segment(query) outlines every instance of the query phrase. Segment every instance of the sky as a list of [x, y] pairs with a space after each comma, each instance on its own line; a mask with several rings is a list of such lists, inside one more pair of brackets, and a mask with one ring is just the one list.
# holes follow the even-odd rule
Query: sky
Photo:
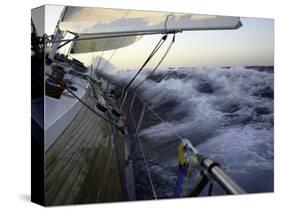
[[[246, 65], [274, 65], [274, 23], [273, 19], [254, 18], [249, 18], [241, 17], [242, 26], [237, 30], [223, 30], [201, 31], [188, 31], [176, 34], [176, 41], [168, 55], [159, 68], [190, 66], [210, 66], [233, 65], [241, 66]], [[130, 46], [118, 49], [112, 58], [110, 62], [114, 65], [117, 70], [132, 69], [136, 69], [140, 67], [146, 59], [162, 35], [148, 35], [141, 38], [141, 39]], [[45, 30], [47, 34], [52, 34], [62, 11], [63, 7], [53, 5], [46, 7], [45, 14]], [[167, 47], [172, 36], [170, 35], [168, 39], [159, 52], [154, 56], [152, 60], [146, 67], [151, 68], [157, 64]], [[94, 57], [99, 57], [103, 52], [94, 52], [96, 53], [74, 55], [74, 57], [82, 60], [86, 65], [90, 65]], [[105, 59], [109, 58], [113, 51], [105, 51], [103, 55]], [[38, 18], [38, 12], [33, 11], [32, 16]], [[39, 23], [40, 21], [33, 20]], [[41, 26], [42, 24], [37, 24]]]

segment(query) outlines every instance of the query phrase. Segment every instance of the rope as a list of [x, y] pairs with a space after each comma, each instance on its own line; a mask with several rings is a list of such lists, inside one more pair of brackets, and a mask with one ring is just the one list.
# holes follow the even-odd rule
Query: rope
[[113, 52], [107, 61], [105, 65], [101, 68], [101, 73], [109, 63], [110, 62], [112, 58], [123, 43], [125, 39], [125, 37], [123, 37], [123, 38], [120, 42], [118, 46]]
[[94, 55], [92, 59], [91, 69], [90, 76], [93, 77], [93, 71], [94, 59]]
[[160, 48], [163, 44], [165, 41], [167, 37], [167, 34], [166, 34], [158, 41], [157, 45], [156, 45], [151, 53], [141, 67], [134, 77], [132, 78], [125, 88], [124, 92], [126, 91], [136, 78], [141, 72], [146, 65], [151, 59]]
[[[176, 184], [175, 186], [174, 197], [180, 197], [181, 192], [182, 193], [181, 189], [183, 185], [186, 185], [185, 189], [186, 187], [188, 190], [188, 185], [190, 177], [190, 173], [191, 173], [193, 167], [198, 164], [198, 161], [196, 155], [191, 155], [193, 156], [189, 159], [188, 164], [185, 170], [185, 167], [179, 167]], [[187, 193], [185, 190], [182, 192]]]
[[190, 172], [191, 174], [192, 167], [196, 166], [198, 164], [198, 160], [196, 156], [197, 155], [192, 155], [191, 159], [189, 160], [189, 164], [188, 171], [185, 177], [185, 184], [188, 185], [190, 177]]
[[145, 165], [148, 175], [148, 176], [150, 183], [152, 191], [153, 194], [155, 199], [157, 199], [157, 197], [154, 185], [152, 181], [151, 175], [150, 172], [146, 158], [143, 148], [142, 144], [137, 131], [137, 127], [132, 115], [131, 111], [130, 114], [130, 116], [133, 123], [134, 127], [136, 131], [137, 139], [139, 143], [142, 154], [142, 155]]
[[164, 26], [164, 31], [167, 32], [167, 26], [168, 20], [170, 16], [173, 16], [173, 14], [171, 13], [167, 15]]
[[91, 77], [95, 77], [96, 73], [101, 62], [102, 57], [103, 59], [104, 52], [108, 44], [108, 40], [106, 40], [106, 42], [104, 46], [104, 49], [101, 54], [99, 58], [99, 60], [95, 69], [94, 76]]
[[[109, 63], [112, 58], [117, 51], [119, 47], [115, 49], [107, 61], [105, 65], [101, 68], [101, 73]], [[121, 45], [121, 44], [120, 43], [120, 45]]]
[[112, 125], [116, 127], [120, 130], [121, 130], [121, 127], [116, 124], [113, 122], [104, 117], [98, 113], [93, 109], [86, 103], [75, 94], [71, 89], [66, 86], [65, 85], [63, 82], [59, 82], [49, 74], [46, 75], [51, 78], [53, 80], [59, 84], [66, 87], [65, 88], [65, 89], [80, 102], [90, 110], [98, 116]]
[[149, 75], [147, 75], [145, 79], [141, 81], [138, 85], [133, 88], [132, 91], [136, 90], [137, 88], [141, 86], [144, 82], [145, 81], [154, 73], [165, 58], [173, 45], [175, 41], [175, 33], [173, 37], [173, 38], [166, 51], [159, 62], [156, 66], [151, 72]]
[[[104, 53], [104, 50], [103, 50], [100, 56], [99, 60], [95, 69], [93, 77], [95, 77], [97, 70], [99, 66]], [[107, 42], [106, 43], [107, 45]], [[105, 44], [105, 46], [106, 46], [106, 45]]]

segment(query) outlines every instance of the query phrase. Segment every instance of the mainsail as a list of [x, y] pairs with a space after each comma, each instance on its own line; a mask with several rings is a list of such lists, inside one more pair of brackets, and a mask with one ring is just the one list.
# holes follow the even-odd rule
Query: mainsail
[[123, 37], [122, 35], [117, 37], [107, 38], [95, 38], [93, 34], [80, 34], [79, 37], [81, 39], [75, 40], [70, 51], [70, 54], [74, 54], [85, 53], [103, 51], [121, 48], [132, 44], [138, 40], [139, 40], [141, 36], [133, 36]]
[[191, 14], [179, 13], [157, 12], [132, 10], [114, 9], [97, 8], [68, 6], [65, 10], [59, 25], [59, 28], [64, 31], [70, 31], [80, 35], [74, 42], [71, 52], [80, 53], [108, 50], [124, 47], [133, 43], [139, 39], [138, 35], [153, 34], [170, 33], [193, 30], [210, 30], [233, 29], [237, 29], [242, 25], [239, 17]]

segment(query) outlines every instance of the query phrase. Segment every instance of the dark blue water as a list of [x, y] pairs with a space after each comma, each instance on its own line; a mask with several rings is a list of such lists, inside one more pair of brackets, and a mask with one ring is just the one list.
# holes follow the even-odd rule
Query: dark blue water
[[[183, 137], [188, 138], [198, 149], [201, 153], [218, 162], [225, 171], [229, 175], [242, 187], [249, 193], [273, 191], [273, 164], [274, 158], [273, 151], [274, 147], [273, 142], [273, 67], [199, 67], [194, 68], [176, 68], [164, 70], [160, 70], [146, 80], [144, 84], [137, 91], [166, 122], [160, 123], [150, 112], [146, 113], [142, 129], [140, 133], [156, 190], [157, 195], [161, 198], [172, 197], [176, 179], [177, 165], [177, 147], [179, 142], [170, 130], [166, 129], [168, 124]], [[138, 150], [134, 158], [134, 168], [136, 179], [136, 190], [138, 199], [152, 199], [151, 189], [140, 152]], [[120, 83], [128, 82], [136, 71], [123, 71], [111, 77]], [[147, 76], [150, 70], [146, 70], [135, 82], [139, 82]], [[190, 178], [194, 180], [197, 176], [198, 169], [194, 168]], [[137, 116], [139, 108], [135, 107], [134, 115]], [[216, 189], [218, 195], [223, 194]]]

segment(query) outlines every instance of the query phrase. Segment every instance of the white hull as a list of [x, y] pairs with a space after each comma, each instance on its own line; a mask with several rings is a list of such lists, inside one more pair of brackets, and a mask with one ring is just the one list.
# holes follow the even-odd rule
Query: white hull
[[[82, 105], [78, 100], [70, 95], [62, 95], [60, 99], [50, 98], [52, 97], [45, 96], [45, 115], [44, 113], [45, 121], [45, 143], [44, 147], [46, 152], [50, 147], [62, 133], [72, 120], [79, 111]], [[85, 97], [88, 86], [87, 82], [80, 78], [76, 77], [72, 79], [72, 85], [78, 89], [74, 92], [82, 101]], [[69, 75], [65, 75], [65, 79], [70, 79], [74, 76]]]

